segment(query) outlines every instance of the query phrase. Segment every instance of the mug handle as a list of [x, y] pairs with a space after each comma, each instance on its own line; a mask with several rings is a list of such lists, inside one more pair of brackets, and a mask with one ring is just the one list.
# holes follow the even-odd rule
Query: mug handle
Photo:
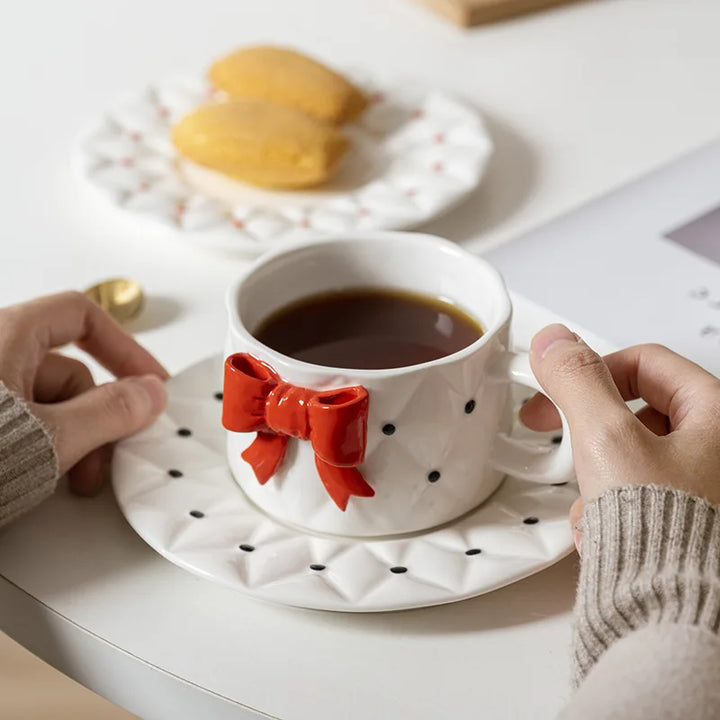
[[[573, 459], [567, 420], [559, 409], [562, 426], [562, 440], [558, 445], [550, 448], [534, 445], [526, 441], [510, 437], [504, 432], [498, 433], [490, 455], [489, 463], [495, 468], [514, 477], [534, 482], [552, 484], [566, 482], [574, 478]], [[531, 369], [528, 353], [502, 352], [491, 366], [489, 373], [489, 382], [502, 383], [517, 383], [544, 392]]]

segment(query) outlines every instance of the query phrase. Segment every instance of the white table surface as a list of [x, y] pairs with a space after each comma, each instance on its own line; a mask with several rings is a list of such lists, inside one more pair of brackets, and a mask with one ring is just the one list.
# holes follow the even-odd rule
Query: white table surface
[[[474, 101], [486, 114], [498, 148], [486, 183], [467, 204], [425, 228], [483, 251], [715, 137], [720, 129], [718, 0], [600, 0], [462, 33], [406, 0], [133, 0], [75, 1], [4, 3], [0, 11], [0, 82], [5, 94], [0, 115], [1, 305], [69, 287], [81, 288], [107, 276], [131, 275], [150, 292], [150, 309], [133, 329], [173, 372], [221, 348], [224, 327], [222, 291], [245, 263], [204, 253], [88, 202], [69, 174], [69, 149], [80, 128], [117, 93], [182, 70], [194, 70], [234, 45], [268, 40], [299, 46], [341, 65], [364, 65], [374, 73], [415, 77]], [[401, 613], [353, 616], [271, 607], [191, 576], [159, 558], [128, 528], [109, 493], [81, 502], [62, 489], [52, 500], [0, 533], [0, 627], [36, 653], [85, 684], [144, 718], [246, 718], [266, 716], [290, 720], [334, 718], [551, 718], [567, 696], [567, 656], [576, 562], [572, 557], [538, 575], [494, 593], [455, 605]]]

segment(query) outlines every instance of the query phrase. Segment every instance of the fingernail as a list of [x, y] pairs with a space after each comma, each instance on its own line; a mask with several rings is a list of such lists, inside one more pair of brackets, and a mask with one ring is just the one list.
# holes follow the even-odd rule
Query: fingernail
[[582, 339], [562, 324], [552, 324], [542, 330], [535, 335], [531, 344], [531, 354], [543, 359], [550, 349], [558, 343], [567, 342], [579, 343]]
[[151, 409], [152, 415], [157, 415], [165, 408], [167, 401], [167, 393], [163, 381], [155, 375], [146, 375], [138, 377], [132, 379], [145, 390], [150, 400]]

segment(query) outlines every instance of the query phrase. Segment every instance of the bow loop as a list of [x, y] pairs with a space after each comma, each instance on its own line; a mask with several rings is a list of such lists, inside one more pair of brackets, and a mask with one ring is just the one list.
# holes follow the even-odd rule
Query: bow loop
[[284, 458], [289, 437], [310, 441], [314, 451], [318, 473], [328, 493], [341, 510], [345, 510], [350, 495], [370, 497], [375, 494], [356, 466], [364, 461], [369, 403], [368, 391], [360, 385], [327, 391], [316, 391], [285, 383], [271, 366], [248, 354], [241, 353], [227, 357], [225, 365], [222, 423], [226, 429], [237, 432], [258, 432], [255, 440], [241, 455], [251, 465], [259, 482], [263, 485], [277, 472]]
[[268, 429], [265, 418], [267, 398], [280, 381], [280, 377], [270, 366], [248, 354], [236, 354], [227, 358], [225, 365], [222, 424], [226, 429], [237, 432], [245, 432], [260, 431]]
[[367, 390], [360, 385], [335, 391], [320, 393], [310, 401], [308, 411], [309, 423], [312, 428], [311, 441], [316, 454], [330, 464], [341, 467], [355, 466], [361, 463], [364, 458], [367, 430], [367, 420], [369, 401]]

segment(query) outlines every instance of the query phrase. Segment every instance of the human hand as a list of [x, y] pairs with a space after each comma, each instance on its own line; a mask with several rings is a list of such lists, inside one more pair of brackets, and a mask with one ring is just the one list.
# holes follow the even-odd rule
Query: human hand
[[[583, 505], [611, 488], [632, 484], [655, 484], [678, 488], [720, 505], [720, 380], [690, 361], [660, 345], [642, 345], [628, 348], [601, 358], [580, 339], [562, 325], [552, 325], [537, 333], [531, 345], [530, 358], [532, 369], [541, 385], [566, 416], [570, 430], [575, 466], [581, 497], [571, 510], [571, 522], [575, 528], [582, 514]], [[550, 430], [561, 426], [557, 410], [544, 395], [537, 394], [522, 407], [520, 416], [523, 423], [534, 430]], [[647, 404], [634, 415], [624, 402], [641, 398]]]
[[[48, 429], [53, 439], [61, 474], [68, 472], [71, 487], [77, 494], [90, 495], [99, 490], [109, 465], [111, 443], [148, 425], [165, 408], [166, 396], [163, 380], [168, 378], [168, 373], [154, 358], [128, 335], [97, 305], [81, 293], [67, 292], [0, 309], [0, 378], [8, 388], [27, 400], [31, 410]], [[67, 343], [75, 343], [120, 379], [97, 387], [87, 367], [82, 362], [51, 351]]]

